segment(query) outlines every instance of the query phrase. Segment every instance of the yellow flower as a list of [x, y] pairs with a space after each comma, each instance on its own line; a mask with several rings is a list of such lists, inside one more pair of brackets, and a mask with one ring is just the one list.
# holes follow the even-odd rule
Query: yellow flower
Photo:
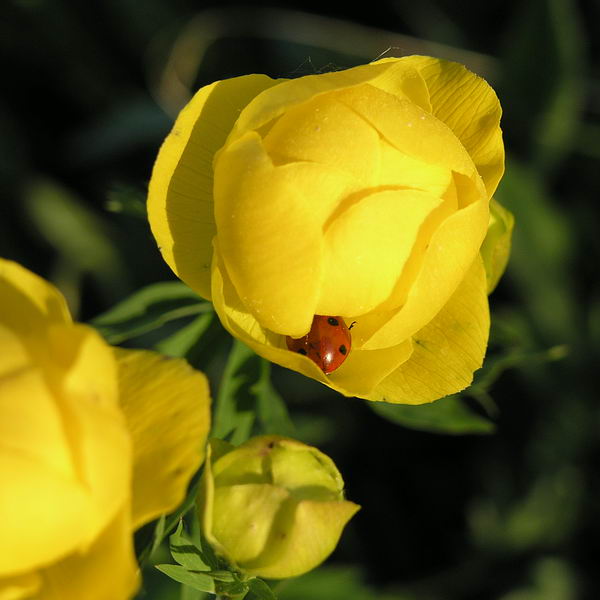
[[132, 534], [137, 527], [174, 508], [182, 501], [190, 478], [202, 463], [209, 424], [209, 394], [205, 377], [180, 360], [168, 360], [152, 352], [114, 349], [107, 345], [93, 329], [72, 321], [62, 295], [50, 284], [17, 264], [0, 258], [0, 522], [0, 599], [37, 598], [47, 600], [119, 600], [131, 597], [138, 586], [138, 568], [134, 557]]
[[[489, 203], [503, 173], [504, 159], [498, 98], [486, 82], [458, 64], [427, 57], [411, 56], [384, 60], [342, 71], [283, 81], [256, 74], [217, 82], [202, 88], [180, 114], [157, 159], [150, 184], [148, 206], [150, 223], [164, 259], [184, 282], [213, 303], [225, 328], [262, 356], [318, 380], [347, 395], [399, 403], [425, 403], [465, 388], [484, 358], [489, 330], [486, 275], [480, 253], [490, 220]], [[309, 332], [314, 315], [340, 316], [353, 325], [351, 353], [338, 369], [326, 376], [308, 357], [287, 350], [286, 337], [301, 337]]]
[[336, 546], [345, 525], [361, 507], [344, 499], [342, 477], [331, 459], [316, 449], [292, 439], [271, 435], [253, 438], [236, 448], [227, 442], [211, 440], [198, 500], [199, 519], [205, 536], [217, 552], [246, 574], [276, 579], [297, 576], [310, 570], [326, 559]]

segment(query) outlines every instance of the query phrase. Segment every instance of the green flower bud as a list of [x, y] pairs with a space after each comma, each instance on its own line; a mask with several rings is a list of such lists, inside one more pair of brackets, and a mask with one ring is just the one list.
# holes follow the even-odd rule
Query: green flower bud
[[514, 225], [514, 216], [493, 198], [490, 203], [490, 219], [487, 233], [480, 250], [486, 272], [487, 286], [488, 294], [492, 292], [496, 286], [506, 267], [510, 253], [512, 233]]
[[253, 438], [236, 448], [229, 443], [213, 439], [210, 443], [198, 501], [199, 516], [204, 535], [214, 549], [234, 566], [249, 575], [271, 578], [285, 578], [299, 575], [310, 570], [326, 559], [335, 547], [347, 522], [359, 510], [359, 506], [344, 499], [342, 477], [331, 459], [315, 448], [289, 438], [270, 435]]

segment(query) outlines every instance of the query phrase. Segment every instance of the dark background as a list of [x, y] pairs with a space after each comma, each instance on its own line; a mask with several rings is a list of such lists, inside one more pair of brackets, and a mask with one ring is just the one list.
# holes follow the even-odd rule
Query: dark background
[[[384, 55], [429, 54], [462, 62], [494, 85], [502, 104], [508, 170], [496, 196], [517, 216], [513, 252], [507, 274], [491, 298], [494, 326], [489, 359], [511, 366], [499, 375], [485, 400], [497, 426], [493, 435], [449, 435], [417, 431], [388, 422], [361, 401], [341, 397], [298, 375], [275, 367], [272, 379], [288, 404], [301, 439], [316, 444], [336, 461], [346, 480], [348, 497], [363, 506], [325, 568], [280, 587], [281, 599], [514, 600], [566, 600], [597, 597], [600, 515], [598, 363], [600, 344], [599, 227], [600, 157], [600, 3], [563, 0], [525, 0], [521, 2], [382, 1], [337, 7], [319, 2], [244, 5], [221, 2], [105, 0], [93, 3], [60, 0], [11, 0], [3, 3], [0, 27], [0, 127], [0, 252], [56, 283], [66, 295], [76, 318], [85, 322], [147, 283], [172, 279], [140, 214], [154, 157], [178, 110], [192, 91], [215, 80], [256, 71], [283, 78], [353, 66]], [[149, 577], [146, 598], [180, 598], [178, 588], [161, 575]], [[216, 389], [227, 342], [207, 368]]]

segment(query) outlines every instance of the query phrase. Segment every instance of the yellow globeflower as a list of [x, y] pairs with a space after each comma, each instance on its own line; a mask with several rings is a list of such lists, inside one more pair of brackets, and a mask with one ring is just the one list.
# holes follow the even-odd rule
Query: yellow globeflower
[[[486, 82], [460, 65], [428, 57], [389, 58], [346, 70], [286, 80], [252, 75], [220, 81], [202, 88], [182, 111], [160, 151], [151, 178], [148, 203], [150, 224], [165, 260], [182, 280], [213, 303], [225, 328], [261, 355], [324, 383], [346, 395], [391, 402], [416, 404], [431, 401], [466, 387], [483, 361], [489, 330], [486, 273], [480, 252], [490, 221], [489, 203], [503, 173], [504, 157], [498, 98]], [[315, 348], [290, 342], [309, 333], [315, 316], [342, 318], [352, 329], [351, 349], [340, 366], [327, 375], [316, 365]], [[508, 244], [502, 249], [494, 242], [494, 278], [505, 263]]]
[[334, 549], [346, 524], [361, 507], [344, 499], [342, 477], [331, 459], [315, 448], [292, 439], [270, 435], [252, 438], [237, 448], [221, 440], [211, 440], [209, 453], [204, 470], [198, 501], [199, 518], [205, 536], [217, 552], [246, 574], [278, 579], [296, 576], [311, 570], [327, 558]]
[[50, 284], [14, 262], [0, 259], [0, 562], [0, 599], [87, 600], [120, 600], [132, 597], [138, 585], [138, 568], [134, 557], [132, 534], [137, 527], [174, 508], [183, 500], [189, 479], [202, 463], [209, 424], [209, 393], [205, 377], [181, 360], [168, 360], [152, 352], [115, 349], [106, 344], [92, 328], [72, 322], [62, 295]]

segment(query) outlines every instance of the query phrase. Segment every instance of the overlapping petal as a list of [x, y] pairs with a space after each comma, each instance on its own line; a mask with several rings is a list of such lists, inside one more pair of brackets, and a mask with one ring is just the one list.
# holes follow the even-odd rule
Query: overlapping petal
[[148, 213], [151, 227], [165, 261], [187, 284], [204, 297], [210, 298], [210, 270], [212, 250], [212, 238], [215, 233], [212, 190], [213, 182], [212, 162], [214, 154], [224, 143], [241, 109], [260, 92], [279, 83], [263, 75], [250, 75], [217, 82], [202, 88], [180, 114], [171, 132], [164, 142], [157, 159], [150, 183], [148, 199]]
[[206, 440], [210, 425], [210, 400], [207, 380], [203, 374], [193, 369], [183, 359], [170, 359], [149, 351], [115, 349], [119, 373], [120, 406], [124, 413], [133, 444], [132, 517], [133, 527], [136, 528], [158, 516], [174, 509], [184, 498], [189, 480], [201, 465], [204, 458]]
[[130, 519], [128, 507], [124, 507], [95, 539], [92, 544], [81, 553], [75, 553], [42, 571], [41, 576], [43, 583], [43, 600], [64, 600], [70, 598], [79, 598], [88, 600], [107, 600], [131, 598], [139, 584], [139, 570], [135, 557]]
[[[381, 399], [383, 386], [390, 401], [422, 402], [434, 399], [438, 391], [462, 386], [466, 371], [478, 362], [464, 354], [457, 358], [464, 368], [449, 384], [440, 373], [428, 396], [422, 389], [407, 400], [409, 386], [392, 383], [407, 374], [407, 365], [422, 364], [422, 347], [416, 340], [433, 323], [448, 323], [443, 319], [477, 258], [490, 223], [489, 200], [502, 174], [504, 157], [498, 98], [487, 84], [462, 66], [422, 56], [385, 59], [344, 71], [261, 84], [264, 88], [233, 102], [241, 109], [218, 122], [230, 128], [206, 155], [200, 138], [187, 159], [176, 163], [187, 166], [173, 177], [173, 186], [187, 186], [183, 194], [190, 203], [203, 204], [212, 190], [187, 175], [195, 151], [207, 180], [214, 174], [206, 158], [210, 154], [215, 177], [212, 180], [214, 197], [213, 257], [208, 291], [207, 259], [211, 250], [200, 250], [194, 234], [209, 243], [203, 229], [188, 221], [184, 235], [170, 235], [186, 256], [188, 276], [173, 268], [187, 282], [211, 294], [216, 310], [226, 328], [265, 358], [301, 372], [347, 395]], [[287, 350], [285, 336], [300, 337], [308, 332], [315, 314], [341, 315], [347, 322], [354, 322], [352, 349], [344, 364], [326, 377], [309, 358]], [[199, 92], [196, 108], [182, 122], [185, 138], [193, 139], [188, 130], [207, 128], [210, 146], [210, 123], [199, 124], [211, 112], [201, 113], [212, 87]], [[507, 252], [483, 246], [492, 286], [504, 267]], [[163, 172], [161, 152], [155, 171]], [[445, 340], [434, 337], [443, 351]], [[473, 306], [480, 306], [482, 298], [473, 299]], [[484, 321], [477, 310], [477, 327]]]
[[262, 436], [249, 440], [237, 448], [212, 439], [203, 476], [198, 506], [203, 533], [219, 553], [247, 574], [275, 578], [293, 577], [312, 569], [325, 559], [335, 547], [345, 525], [361, 507], [344, 499], [342, 477], [332, 461], [315, 448], [281, 436]]
[[[3, 309], [0, 330], [0, 477], [3, 483], [0, 504], [3, 527], [0, 539], [0, 598], [38, 597], [47, 599], [80, 598], [103, 600], [131, 597], [138, 584], [138, 570], [133, 550], [133, 527], [175, 507], [182, 499], [190, 477], [200, 464], [209, 423], [207, 383], [204, 376], [192, 370], [183, 360], [164, 360], [151, 353], [128, 351], [119, 362], [121, 381], [117, 380], [117, 362], [113, 351], [91, 327], [72, 323], [63, 298], [55, 288], [20, 266], [0, 259], [0, 293]], [[136, 472], [132, 467], [132, 440], [135, 445]], [[132, 471], [137, 476], [132, 490]]]
[[460, 64], [424, 56], [410, 56], [404, 58], [406, 65], [415, 68], [423, 78], [428, 89], [433, 115], [450, 127], [468, 152], [485, 184], [489, 198], [491, 198], [504, 172], [504, 148], [502, 140], [502, 132], [499, 125], [502, 112], [500, 104], [494, 91], [483, 79], [476, 76]]
[[413, 336], [413, 353], [403, 365], [378, 384], [368, 399], [395, 403], [418, 404], [429, 402], [464, 389], [471, 383], [474, 371], [481, 367], [485, 353], [489, 332], [489, 311], [486, 292], [487, 288], [485, 272], [481, 259], [477, 257], [458, 288], [436, 317]]

